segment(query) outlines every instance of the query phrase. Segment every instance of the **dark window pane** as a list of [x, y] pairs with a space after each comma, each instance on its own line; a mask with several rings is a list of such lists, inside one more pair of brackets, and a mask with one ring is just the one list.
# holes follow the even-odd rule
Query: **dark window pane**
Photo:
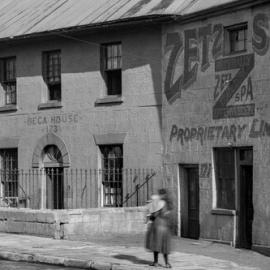
[[239, 154], [240, 158], [240, 162], [241, 161], [252, 163], [253, 161], [253, 151], [249, 149], [241, 149]]
[[49, 52], [45, 52], [44, 54], [44, 58], [43, 58], [45, 63], [43, 63], [45, 69], [44, 74], [48, 87], [49, 94], [48, 95], [48, 99], [51, 100], [61, 100], [61, 52], [59, 51], [51, 51]]
[[106, 72], [107, 78], [107, 83], [108, 95], [121, 95], [122, 89], [122, 74], [121, 70], [111, 70], [113, 71], [108, 71]]
[[48, 86], [49, 88], [49, 100], [56, 100], [61, 101], [61, 85], [59, 84], [53, 84]]
[[7, 105], [12, 104], [16, 104], [16, 59], [15, 57], [11, 57], [9, 58], [5, 58], [1, 61], [3, 61], [3, 82], [2, 80], [3, 87], [5, 91], [5, 104]]
[[246, 25], [242, 26], [242, 27], [234, 29], [228, 29], [229, 33], [230, 45], [230, 52], [234, 52], [243, 51], [247, 49], [246, 45], [247, 43], [247, 27]]
[[222, 149], [215, 149], [215, 153], [216, 175], [217, 197], [217, 207], [227, 209], [235, 209], [235, 166], [234, 149], [224, 148]]
[[12, 58], [8, 58], [4, 59], [4, 81], [7, 81], [5, 82], [16, 80], [16, 71], [15, 64], [16, 58], [14, 57], [10, 57]]

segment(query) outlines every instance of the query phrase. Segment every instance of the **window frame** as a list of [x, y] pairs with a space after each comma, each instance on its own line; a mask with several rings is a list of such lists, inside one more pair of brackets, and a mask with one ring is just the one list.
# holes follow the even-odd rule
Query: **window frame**
[[[122, 63], [123, 59], [122, 42], [118, 41], [117, 42], [113, 42], [101, 44], [101, 70], [106, 86], [106, 96], [121, 96], [122, 94]], [[108, 50], [111, 46], [111, 55], [109, 56]], [[108, 66], [109, 60], [111, 60], [111, 67]], [[116, 45], [116, 51], [112, 48]], [[114, 86], [115, 83], [118, 86]], [[114, 66], [115, 64], [116, 62], [116, 66]]]
[[[123, 207], [123, 144], [108, 144], [106, 145], [99, 145], [102, 161], [102, 173], [103, 203], [103, 207]], [[117, 150], [115, 149], [119, 147], [121, 152], [120, 156], [115, 155], [114, 157], [109, 157], [109, 153], [110, 154]], [[111, 166], [113, 161], [113, 168]], [[108, 156], [105, 155], [108, 154]]]
[[[227, 55], [231, 55], [246, 52], [248, 48], [247, 49], [248, 43], [248, 24], [247, 22], [243, 22], [243, 23], [232, 25], [224, 27], [224, 54]], [[233, 46], [233, 44], [232, 36], [234, 32], [240, 33], [238, 32], [244, 30], [244, 39], [242, 40], [240, 40], [244, 42], [244, 49], [234, 50], [236, 42]]]
[[18, 169], [18, 149], [16, 148], [8, 148], [6, 149], [0, 149], [0, 173], [2, 189], [2, 193], [1, 195], [4, 199], [8, 201], [9, 205], [12, 206], [16, 207], [18, 203]]
[[[43, 78], [47, 85], [48, 90], [47, 95], [47, 100], [50, 102], [56, 101], [60, 102], [62, 99], [62, 68], [62, 64], [61, 51], [62, 50], [58, 49], [57, 50], [53, 50], [47, 51], [42, 52], [42, 58], [43, 74]], [[56, 63], [53, 62], [54, 61], [49, 58], [55, 56], [56, 54], [56, 59], [57, 59]], [[52, 65], [50, 65], [51, 61], [52, 61]], [[50, 73], [52, 74], [50, 77]]]
[[[240, 177], [241, 165], [253, 165], [253, 157], [254, 153], [253, 146], [240, 146], [238, 147], [217, 147], [213, 148], [213, 162], [214, 166], [213, 189], [213, 208], [211, 212], [212, 214], [227, 215], [236, 215], [239, 208], [240, 185], [240, 181], [241, 181]], [[229, 148], [233, 153], [233, 157], [234, 177], [234, 198], [233, 202], [234, 204], [234, 208], [225, 208], [219, 205], [218, 198], [219, 194], [218, 187], [218, 176], [217, 165], [216, 152], [219, 150], [224, 150], [224, 149], [228, 150]]]
[[[11, 56], [2, 58], [1, 59], [2, 72], [1, 77], [1, 82], [5, 93], [4, 94], [5, 98], [4, 99], [4, 106], [16, 105], [17, 103], [17, 83], [16, 60], [16, 56]], [[11, 62], [11, 65], [7, 64]], [[8, 88], [11, 87], [11, 89]]]
[[[217, 209], [224, 209], [229, 211], [233, 211], [236, 210], [236, 194], [237, 176], [237, 172], [238, 174], [236, 167], [237, 158], [236, 153], [237, 149], [228, 147], [217, 147], [213, 149], [214, 159], [214, 168], [215, 182], [216, 202], [214, 208]], [[229, 197], [227, 193], [229, 192], [226, 188], [222, 188], [225, 177], [222, 178], [222, 184], [220, 181], [220, 171], [225, 169], [224, 168], [220, 168], [219, 165], [218, 155], [222, 155], [221, 154], [220, 152], [217, 151], [232, 151], [233, 161], [232, 159], [233, 175], [233, 180], [234, 186], [232, 186], [232, 190], [231, 191], [234, 191], [233, 196], [232, 194], [233, 200], [228, 200], [228, 201], [232, 203], [233, 204], [229, 207], [222, 200], [222, 192], [225, 190], [227, 199]], [[224, 161], [224, 156], [223, 159]]]

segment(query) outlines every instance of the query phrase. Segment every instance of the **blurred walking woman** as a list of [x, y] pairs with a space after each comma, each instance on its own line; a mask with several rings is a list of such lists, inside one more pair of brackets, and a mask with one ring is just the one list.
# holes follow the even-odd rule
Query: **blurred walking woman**
[[163, 253], [165, 264], [165, 268], [171, 268], [168, 258], [168, 254], [170, 253], [170, 237], [169, 218], [171, 207], [168, 199], [168, 195], [165, 189], [160, 189], [157, 195], [152, 195], [152, 201], [149, 205], [149, 219], [150, 221], [148, 225], [148, 229], [146, 235], [146, 240], [145, 242], [146, 248], [152, 251], [154, 256], [154, 261], [150, 265], [155, 267], [159, 266], [158, 259], [159, 253]]

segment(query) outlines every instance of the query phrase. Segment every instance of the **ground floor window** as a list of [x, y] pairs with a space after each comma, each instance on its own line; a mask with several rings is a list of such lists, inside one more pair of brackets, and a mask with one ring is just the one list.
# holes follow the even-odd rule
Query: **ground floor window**
[[241, 147], [237, 148], [215, 148], [214, 151], [215, 168], [216, 190], [216, 207], [223, 209], [236, 210], [236, 183], [239, 182], [241, 183], [241, 179], [243, 172], [247, 170], [248, 166], [252, 166], [253, 160], [253, 152], [252, 148], [248, 147]]
[[17, 204], [18, 190], [18, 162], [17, 149], [0, 149], [0, 160], [1, 184], [2, 192], [1, 196], [5, 199], [10, 206], [14, 206]]
[[123, 200], [123, 185], [122, 180], [123, 158], [123, 149], [122, 145], [105, 145], [100, 147], [102, 155], [102, 173], [103, 195], [103, 205], [106, 207], [121, 207]]
[[214, 151], [215, 164], [216, 182], [217, 205], [215, 206], [218, 208], [227, 209], [231, 209], [231, 210], [235, 209], [235, 149], [231, 148], [215, 148]]

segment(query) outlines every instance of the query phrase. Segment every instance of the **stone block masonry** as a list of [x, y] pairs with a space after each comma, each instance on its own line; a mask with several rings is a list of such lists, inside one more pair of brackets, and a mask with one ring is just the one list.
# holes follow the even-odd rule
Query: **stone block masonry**
[[128, 208], [117, 208], [87, 209], [65, 210], [54, 211], [50, 210], [40, 210], [20, 209], [4, 208], [0, 209], [0, 232], [15, 233], [48, 237], [59, 239], [77, 240], [80, 239], [90, 239], [94, 236], [98, 236], [122, 234], [144, 234], [146, 227], [145, 223], [146, 209], [143, 207], [132, 207]]

